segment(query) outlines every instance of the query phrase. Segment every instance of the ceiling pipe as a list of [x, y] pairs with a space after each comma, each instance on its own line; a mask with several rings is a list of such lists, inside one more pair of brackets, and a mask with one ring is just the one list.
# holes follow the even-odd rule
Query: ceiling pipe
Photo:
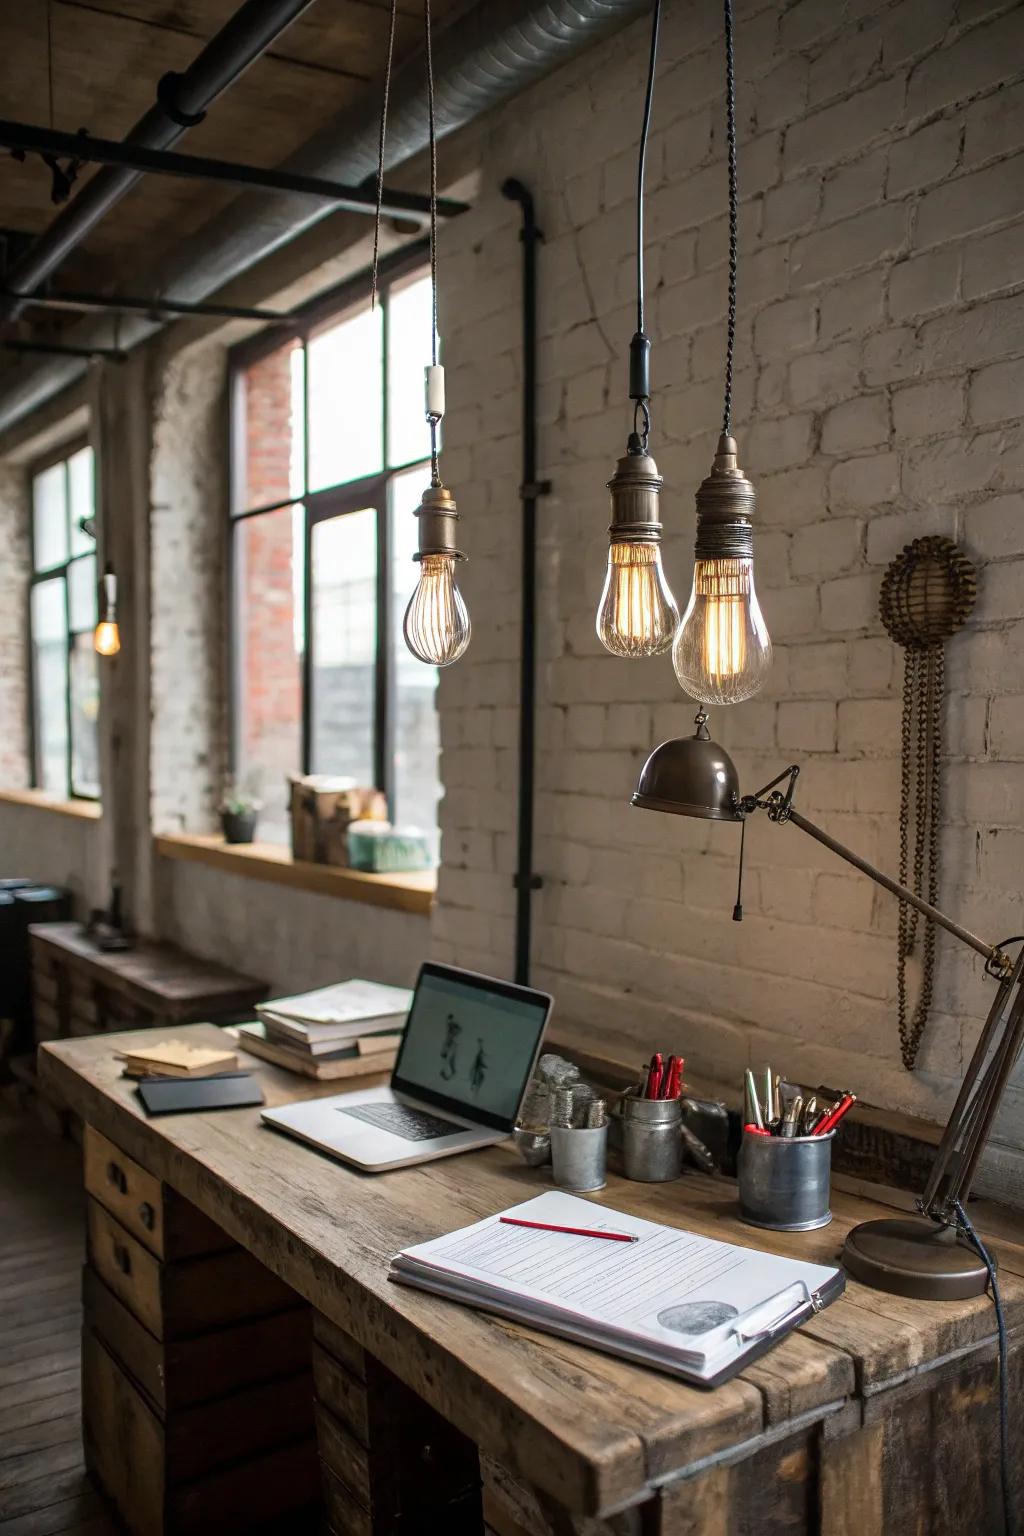
[[[507, 100], [599, 39], [606, 38], [642, 12], [650, 0], [481, 0], [469, 13], [456, 15], [437, 35], [434, 44], [435, 110], [438, 135], [447, 134]], [[175, 247], [151, 275], [154, 295], [183, 303], [200, 302], [325, 216], [330, 210], [293, 194], [244, 195]], [[379, 102], [372, 92], [361, 103], [336, 115], [281, 166], [283, 170], [357, 184], [376, 170]], [[386, 166], [389, 170], [426, 148], [427, 113], [423, 54], [419, 51], [396, 70], [390, 94]], [[55, 359], [19, 370], [16, 376], [0, 382], [0, 432], [82, 376], [84, 365], [72, 359]], [[162, 328], [158, 320], [141, 316], [124, 321], [119, 329], [118, 344], [129, 350]], [[96, 318], [72, 327], [73, 343], [109, 342], [109, 327]]]
[[[209, 41], [183, 73], [165, 75], [159, 83], [156, 102], [124, 137], [125, 144], [151, 150], [167, 150], [203, 118], [207, 109], [299, 15], [311, 5], [314, 0], [246, 0], [218, 33]], [[5, 277], [6, 286], [22, 294], [34, 291], [54, 273], [100, 221], [139, 180], [143, 172], [126, 166], [108, 166], [100, 170], [56, 217]], [[17, 299], [0, 299], [0, 323], [16, 318], [22, 307]]]

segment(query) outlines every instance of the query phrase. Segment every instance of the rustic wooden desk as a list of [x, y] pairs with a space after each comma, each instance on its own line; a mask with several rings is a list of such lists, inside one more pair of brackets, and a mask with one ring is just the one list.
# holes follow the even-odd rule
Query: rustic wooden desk
[[[314, 1309], [317, 1427], [331, 1529], [340, 1536], [398, 1530], [434, 1533], [456, 1536], [488, 1527], [511, 1536], [584, 1531], [683, 1536], [824, 1532], [827, 1536], [1000, 1531], [994, 1315], [988, 1299], [948, 1304], [905, 1301], [850, 1284], [845, 1297], [732, 1382], [710, 1393], [495, 1318], [387, 1282], [388, 1259], [395, 1251], [529, 1196], [546, 1181], [505, 1146], [374, 1177], [358, 1174], [260, 1126], [256, 1109], [147, 1120], [113, 1056], [113, 1046], [137, 1037], [62, 1040], [43, 1046], [39, 1070], [85, 1121], [254, 1256]], [[737, 1222], [731, 1183], [692, 1174], [666, 1186], [642, 1186], [612, 1177], [599, 1201], [730, 1240], [826, 1262], [835, 1261], [848, 1226], [883, 1210], [868, 1200], [837, 1193], [832, 1226], [808, 1235], [755, 1233]], [[1010, 1329], [1024, 1321], [1024, 1242], [996, 1241]], [[271, 1105], [331, 1090], [255, 1063]], [[210, 1025], [181, 1031], [197, 1040], [222, 1038]], [[1018, 1404], [1022, 1356], [1015, 1352], [1012, 1402]], [[1021, 1466], [1019, 1416], [1015, 1405], [1015, 1466]]]

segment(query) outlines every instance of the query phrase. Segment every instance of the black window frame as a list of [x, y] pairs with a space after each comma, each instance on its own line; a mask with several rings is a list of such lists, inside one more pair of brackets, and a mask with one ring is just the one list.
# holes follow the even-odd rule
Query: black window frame
[[[66, 647], [66, 681], [64, 693], [66, 742], [63, 796], [66, 800], [100, 804], [102, 799], [102, 782], [95, 793], [76, 787], [73, 773], [74, 751], [72, 697], [72, 668], [75, 637], [89, 631], [71, 629], [69, 574], [72, 565], [91, 559], [95, 562], [97, 583], [99, 571], [95, 538], [92, 550], [72, 554], [70, 544], [70, 490], [69, 461], [82, 450], [91, 446], [88, 434], [78, 434], [27, 466], [27, 497], [29, 524], [29, 576], [26, 594], [27, 678], [27, 711], [30, 781], [32, 788], [44, 788], [40, 771], [35, 644], [33, 630], [33, 594], [36, 587], [56, 579], [62, 580], [64, 589], [64, 628]], [[37, 478], [56, 465], [63, 465], [65, 506], [68, 523], [68, 553], [62, 562], [40, 570], [36, 569], [35, 536], [35, 483]], [[92, 516], [96, 517], [96, 470], [94, 457], [93, 465]]]
[[[429, 455], [391, 466], [388, 462], [388, 432], [390, 293], [418, 275], [429, 273], [429, 241], [421, 239], [379, 262], [377, 291], [382, 310], [381, 415], [381, 471], [361, 478], [254, 507], [236, 511], [236, 490], [244, 481], [246, 432], [244, 414], [244, 372], [254, 364], [293, 341], [303, 346], [303, 421], [304, 485], [308, 487], [310, 447], [309, 341], [320, 332], [355, 316], [368, 301], [369, 272], [362, 272], [296, 310], [289, 322], [272, 325], [229, 350], [229, 501], [227, 523], [228, 756], [232, 775], [239, 775], [239, 729], [243, 665], [238, 635], [236, 528], [251, 518], [299, 506], [304, 510], [303, 555], [303, 646], [301, 674], [301, 750], [298, 771], [305, 775], [312, 771], [312, 692], [314, 642], [312, 564], [313, 528], [319, 523], [357, 511], [374, 509], [377, 521], [375, 693], [373, 723], [373, 763], [376, 787], [384, 791], [390, 814], [395, 815], [395, 694], [390, 641], [394, 619], [394, 596], [391, 589], [390, 485], [395, 478], [423, 464], [429, 479]], [[410, 570], [410, 595], [416, 573]]]

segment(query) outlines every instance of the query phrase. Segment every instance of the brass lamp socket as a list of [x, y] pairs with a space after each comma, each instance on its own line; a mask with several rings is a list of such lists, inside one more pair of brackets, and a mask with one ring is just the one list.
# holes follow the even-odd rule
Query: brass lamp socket
[[419, 521], [419, 549], [414, 559], [419, 560], [428, 555], [448, 555], [460, 560], [467, 559], [466, 555], [457, 547], [457, 533], [456, 526], [459, 520], [455, 501], [449, 489], [440, 485], [431, 485], [424, 492], [415, 514]]
[[752, 520], [756, 504], [756, 490], [737, 464], [737, 446], [733, 436], [722, 433], [710, 474], [701, 484], [696, 494], [697, 526], [695, 553], [697, 559], [748, 558], [753, 557], [753, 533]]
[[659, 500], [663, 479], [659, 474], [653, 457], [639, 449], [639, 441], [631, 437], [629, 452], [618, 460], [615, 472], [607, 484], [611, 495], [611, 520], [609, 534], [612, 543], [659, 543], [662, 535]]
[[116, 598], [117, 586], [116, 577], [109, 564], [102, 574], [99, 585], [98, 619], [100, 623], [116, 624]]

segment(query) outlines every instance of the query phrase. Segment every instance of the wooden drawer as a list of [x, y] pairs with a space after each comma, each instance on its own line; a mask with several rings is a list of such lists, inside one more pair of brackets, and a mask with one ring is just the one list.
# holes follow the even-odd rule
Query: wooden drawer
[[154, 1337], [102, 1281], [89, 1264], [83, 1267], [84, 1325], [97, 1334], [162, 1416], [240, 1391], [256, 1383], [304, 1373], [307, 1383], [306, 1396], [312, 1401], [310, 1309], [299, 1307], [189, 1339], [165, 1342]]
[[[312, 1536], [319, 1497], [319, 1481], [315, 1447], [300, 1407], [300, 1393], [308, 1387], [308, 1376], [300, 1377], [298, 1389], [292, 1382], [272, 1384], [217, 1404], [208, 1404], [179, 1415], [167, 1426], [94, 1332], [83, 1331], [83, 1436], [87, 1464], [134, 1536], [207, 1536], [261, 1532]], [[293, 1427], [295, 1434], [287, 1443], [272, 1443], [267, 1437], [276, 1434], [280, 1442]]]
[[317, 1400], [327, 1408], [338, 1422], [364, 1447], [369, 1444], [369, 1422], [367, 1396], [365, 1383], [354, 1376], [314, 1341], [312, 1357], [314, 1382]]
[[174, 1260], [235, 1247], [226, 1233], [188, 1201], [162, 1183], [94, 1128], [86, 1125], [84, 1136], [84, 1178], [87, 1192], [104, 1205], [133, 1236], [158, 1257]]
[[161, 1262], [120, 1224], [103, 1205], [91, 1197], [88, 1201], [88, 1241], [90, 1262], [104, 1282], [136, 1318], [158, 1339], [177, 1340], [300, 1305], [297, 1295], [241, 1248], [173, 1262]]

